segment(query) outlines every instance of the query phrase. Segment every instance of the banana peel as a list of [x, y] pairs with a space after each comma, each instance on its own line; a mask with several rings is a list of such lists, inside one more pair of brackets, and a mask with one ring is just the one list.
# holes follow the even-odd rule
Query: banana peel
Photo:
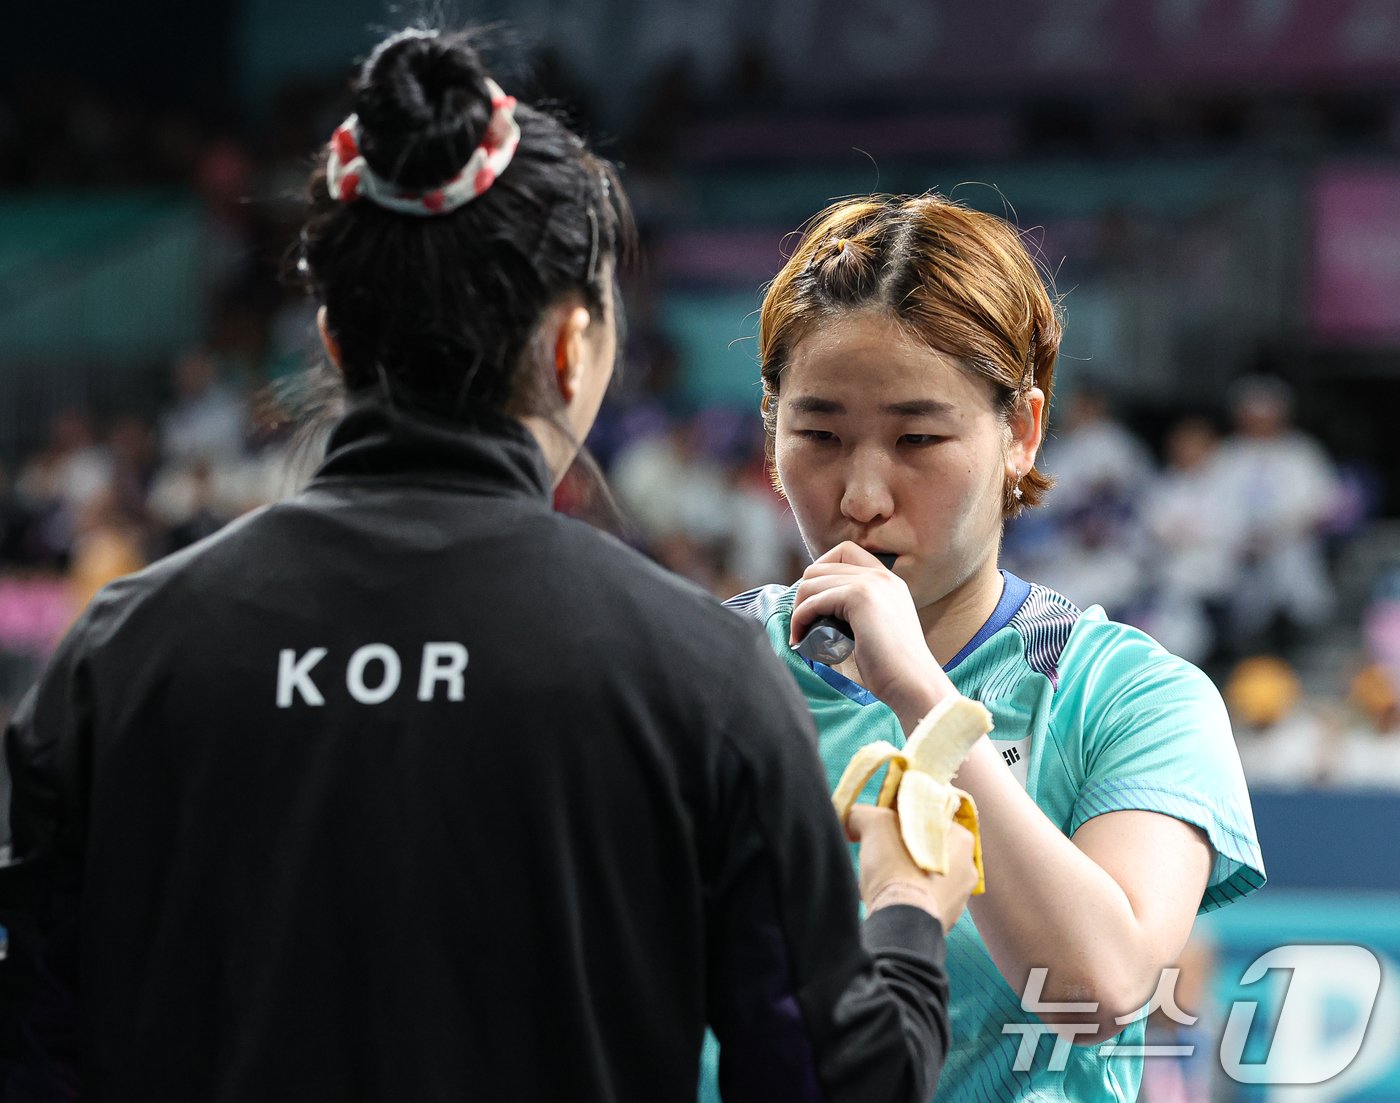
[[883, 766], [887, 770], [875, 804], [897, 811], [903, 841], [916, 865], [927, 872], [945, 874], [949, 868], [947, 834], [954, 822], [968, 829], [974, 837], [974, 858], [978, 879], [973, 895], [985, 892], [985, 879], [976, 804], [970, 795], [952, 785], [952, 779], [976, 740], [993, 729], [992, 716], [981, 703], [962, 696], [953, 696], [941, 702], [915, 726], [902, 751], [883, 740], [862, 747], [847, 765], [833, 795], [833, 805], [843, 825], [861, 792]]

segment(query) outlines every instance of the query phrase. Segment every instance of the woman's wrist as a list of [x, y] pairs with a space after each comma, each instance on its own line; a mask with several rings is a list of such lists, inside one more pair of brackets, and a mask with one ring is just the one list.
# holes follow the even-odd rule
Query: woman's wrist
[[886, 907], [898, 905], [907, 905], [917, 907], [941, 919], [936, 898], [928, 885], [906, 880], [898, 880], [889, 882], [876, 890], [866, 902], [867, 913], [872, 913]]
[[922, 679], [906, 692], [895, 694], [886, 703], [896, 715], [906, 736], [912, 733], [915, 727], [927, 714], [948, 697], [957, 695], [957, 691], [941, 668], [935, 668], [934, 673]]

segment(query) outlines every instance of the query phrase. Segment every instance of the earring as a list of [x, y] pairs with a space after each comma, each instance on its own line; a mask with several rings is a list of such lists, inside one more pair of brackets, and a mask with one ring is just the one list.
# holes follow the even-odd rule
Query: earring
[[1012, 495], [1015, 500], [1020, 501], [1023, 499], [1023, 492], [1020, 483], [1022, 476], [1021, 472], [1017, 469], [1016, 474], [1016, 483], [1013, 488]]

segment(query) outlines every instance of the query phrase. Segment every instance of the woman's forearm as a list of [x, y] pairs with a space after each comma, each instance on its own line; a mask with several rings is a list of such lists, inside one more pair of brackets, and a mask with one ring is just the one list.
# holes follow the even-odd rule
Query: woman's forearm
[[[1009, 984], [1026, 1002], [1095, 1005], [1093, 1010], [1039, 1014], [1047, 1023], [1094, 1027], [1073, 1038], [1086, 1043], [1113, 1036], [1122, 1028], [1115, 1020], [1133, 1014], [1147, 1002], [1161, 974], [1185, 941], [1195, 909], [1180, 903], [1204, 889], [1209, 852], [1202, 836], [1198, 854], [1189, 853], [1196, 842], [1175, 832], [1195, 830], [1178, 823], [1163, 836], [1159, 825], [1102, 822], [1093, 846], [1082, 849], [1049, 820], [1006, 767], [989, 737], [977, 741], [954, 781], [978, 803], [987, 891], [971, 901], [970, 912], [995, 964]], [[886, 698], [907, 734], [929, 710], [954, 689], [940, 669], [939, 677], [910, 682], [909, 692], [893, 692]], [[1152, 916], [1135, 909], [1133, 901], [1154, 900]], [[1027, 987], [1036, 969], [1047, 970], [1037, 983]]]
[[1095, 1025], [1094, 1032], [1080, 1035], [1076, 1040], [1090, 1042], [1114, 1035], [1121, 1028], [1113, 1019], [1134, 1013], [1150, 995], [1163, 962], [1155, 962], [1147, 936], [1122, 886], [1051, 823], [1007, 770], [989, 739], [979, 740], [960, 771], [955, 783], [969, 792], [978, 804], [987, 881], [986, 893], [972, 901], [971, 914], [995, 964], [1014, 990], [1025, 996], [1032, 969], [1046, 968], [1039, 991], [1039, 1003], [1096, 1003], [1094, 1012], [1041, 1015], [1048, 1021]]

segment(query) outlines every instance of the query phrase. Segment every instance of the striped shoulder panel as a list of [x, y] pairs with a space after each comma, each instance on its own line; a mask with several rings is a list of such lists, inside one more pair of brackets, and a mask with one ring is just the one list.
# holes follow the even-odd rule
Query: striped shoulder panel
[[726, 600], [722, 603], [725, 607], [764, 623], [776, 612], [783, 597], [790, 588], [779, 584], [771, 584], [747, 591]]
[[1081, 610], [1060, 594], [1038, 584], [1032, 584], [1031, 593], [1008, 623], [1022, 636], [1026, 660], [1031, 668], [1047, 677], [1054, 688], [1058, 689], [1058, 662], [1072, 631], [1081, 615]]

